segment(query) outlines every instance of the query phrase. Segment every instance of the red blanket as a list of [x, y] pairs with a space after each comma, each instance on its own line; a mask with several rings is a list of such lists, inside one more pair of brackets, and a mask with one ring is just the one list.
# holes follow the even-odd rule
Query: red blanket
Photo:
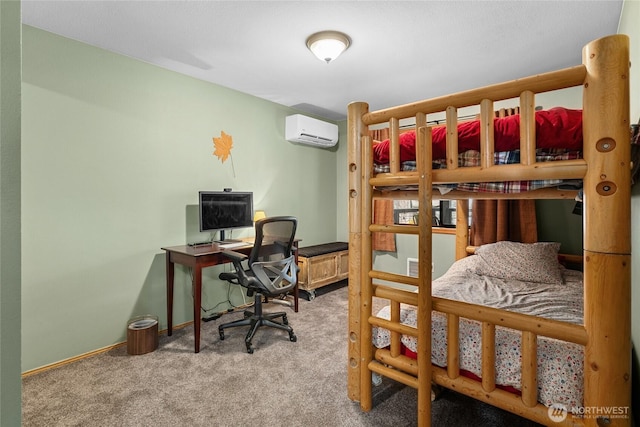
[[[496, 384], [497, 388], [504, 390], [516, 395], [520, 396], [522, 395], [521, 390], [511, 386], [505, 385]], [[462, 369], [459, 370], [461, 375], [479, 382], [483, 379], [472, 372]], [[415, 360], [417, 360], [417, 354], [405, 346], [401, 344], [401, 353], [406, 356]], [[446, 366], [440, 367], [446, 369]]]
[[[557, 148], [564, 148], [572, 150], [582, 150], [582, 111], [559, 107], [535, 112], [536, 130], [536, 147], [540, 149]], [[502, 118], [494, 118], [495, 151], [512, 151], [520, 148], [520, 115], [515, 115]], [[471, 150], [480, 151], [480, 124], [479, 120], [460, 123], [458, 127], [458, 140], [460, 153]], [[400, 151], [400, 161], [415, 160], [415, 144], [416, 136], [415, 131], [410, 131], [399, 135]], [[433, 159], [444, 159], [446, 155], [446, 126], [432, 127], [433, 152]], [[385, 164], [389, 162], [389, 139], [375, 144], [374, 149], [374, 162], [380, 164]]]

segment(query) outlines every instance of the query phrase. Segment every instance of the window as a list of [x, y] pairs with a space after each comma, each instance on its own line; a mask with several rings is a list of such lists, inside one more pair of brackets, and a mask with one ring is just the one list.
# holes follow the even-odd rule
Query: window
[[[432, 227], [456, 228], [457, 204], [455, 200], [432, 200]], [[414, 225], [418, 224], [418, 200], [394, 200], [394, 224], [406, 225], [409, 224]], [[468, 222], [471, 223], [472, 203], [469, 203]]]
[[[433, 227], [434, 226], [449, 228], [456, 228], [457, 212], [457, 204], [456, 200], [432, 200]], [[472, 202], [469, 200], [468, 217], [468, 224], [471, 225], [472, 211]]]
[[394, 224], [403, 225], [418, 225], [418, 216], [419, 212], [418, 209], [394, 209]]

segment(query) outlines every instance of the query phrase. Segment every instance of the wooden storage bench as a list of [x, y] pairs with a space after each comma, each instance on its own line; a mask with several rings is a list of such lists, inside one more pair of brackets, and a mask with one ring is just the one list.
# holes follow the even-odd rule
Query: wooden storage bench
[[348, 277], [349, 264], [348, 261], [348, 243], [344, 242], [333, 242], [298, 249], [298, 264], [300, 271], [298, 282], [299, 289], [304, 290], [309, 296], [309, 300], [315, 298], [315, 289], [338, 282]]

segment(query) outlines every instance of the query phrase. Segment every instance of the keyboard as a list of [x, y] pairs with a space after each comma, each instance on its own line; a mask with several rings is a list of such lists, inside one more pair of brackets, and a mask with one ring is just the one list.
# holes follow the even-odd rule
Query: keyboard
[[229, 249], [234, 248], [246, 246], [250, 245], [250, 243], [244, 242], [234, 242], [232, 243], [227, 243], [219, 244], [219, 248], [225, 249]]
[[188, 246], [196, 247], [207, 246], [211, 246], [212, 244], [212, 242], [208, 241], [210, 242], [200, 242], [188, 243]]

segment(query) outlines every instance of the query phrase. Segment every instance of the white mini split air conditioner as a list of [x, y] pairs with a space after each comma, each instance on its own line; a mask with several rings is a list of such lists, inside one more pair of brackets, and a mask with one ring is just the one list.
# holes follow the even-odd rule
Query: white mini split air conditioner
[[285, 139], [289, 141], [310, 145], [324, 147], [334, 147], [338, 141], [338, 137], [339, 133], [337, 125], [309, 117], [300, 114], [297, 114], [286, 117], [285, 130]]

